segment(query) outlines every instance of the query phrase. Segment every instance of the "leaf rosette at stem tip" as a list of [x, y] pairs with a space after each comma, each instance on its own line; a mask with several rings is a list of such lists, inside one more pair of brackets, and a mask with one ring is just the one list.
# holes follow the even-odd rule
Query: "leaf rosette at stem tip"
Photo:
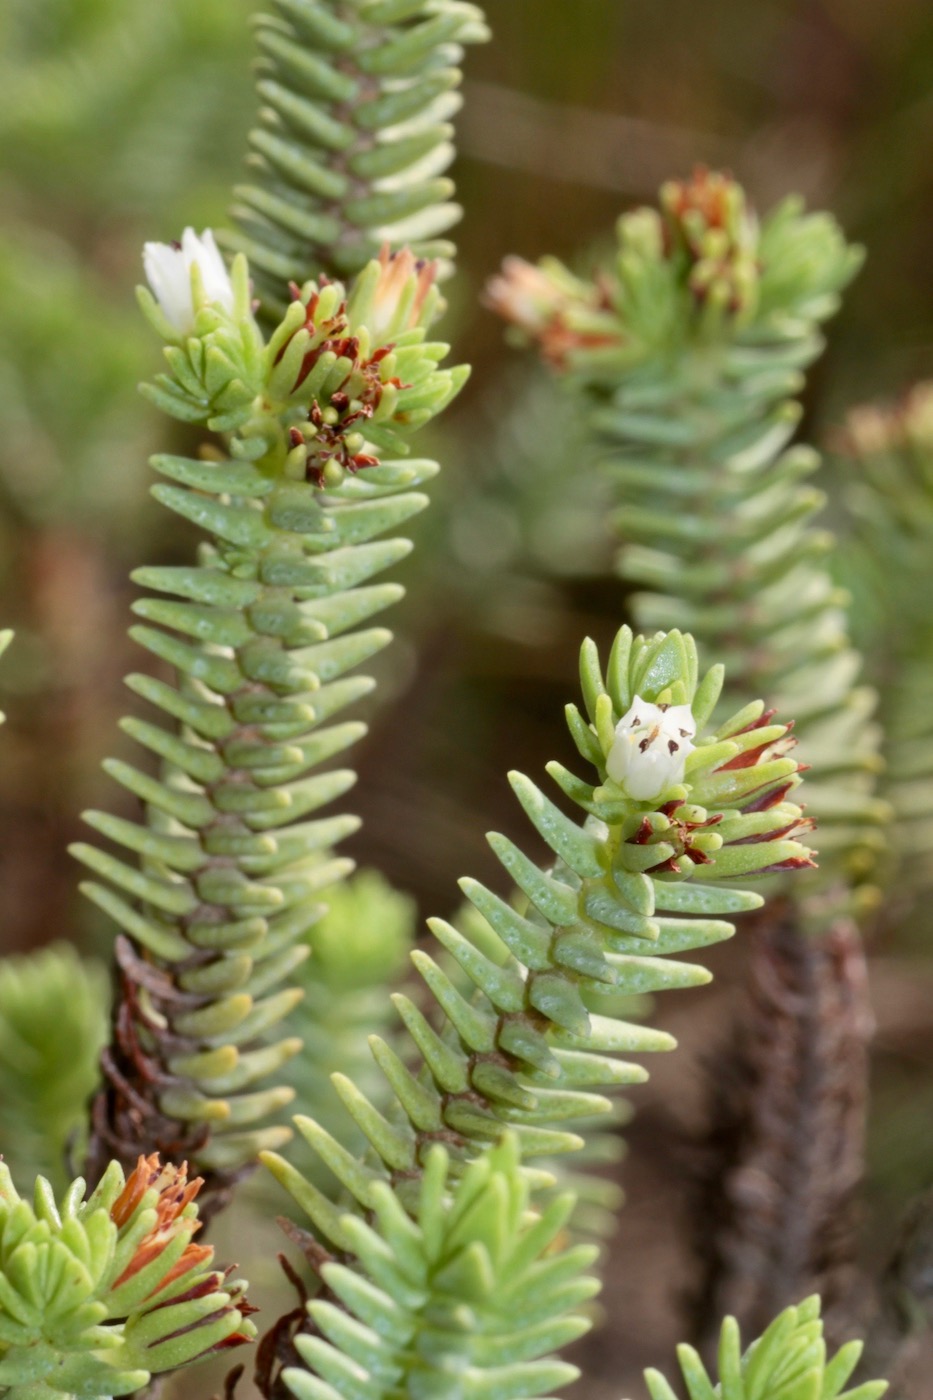
[[[88, 1172], [94, 1181], [112, 1156], [128, 1164], [141, 1149], [195, 1161], [215, 1202], [260, 1149], [286, 1141], [291, 1131], [270, 1121], [294, 1095], [275, 1075], [300, 1046], [280, 1025], [302, 995], [295, 972], [309, 952], [306, 933], [322, 912], [321, 892], [353, 869], [333, 848], [360, 825], [352, 814], [316, 815], [355, 784], [355, 772], [330, 762], [363, 736], [366, 726], [339, 713], [373, 689], [370, 678], [348, 674], [391, 642], [391, 632], [369, 621], [403, 595], [399, 584], [370, 580], [411, 551], [406, 539], [380, 538], [423, 509], [428, 498], [412, 488], [436, 474], [436, 463], [408, 456], [411, 435], [443, 409], [464, 382], [466, 370], [438, 367], [448, 348], [425, 337], [438, 304], [433, 268], [406, 252], [384, 253], [365, 268], [349, 291], [334, 282], [293, 289], [294, 302], [267, 344], [251, 313], [246, 260], [237, 259], [231, 275], [232, 298], [221, 295], [218, 269], [199, 281], [204, 235], [188, 268], [179, 249], [173, 275], [189, 278], [195, 325], [187, 336], [171, 327], [152, 296], [141, 297], [157, 329], [168, 337], [168, 370], [150, 389], [165, 411], [219, 434], [228, 453], [209, 445], [198, 460], [160, 455], [152, 464], [168, 480], [153, 487], [155, 499], [205, 532], [197, 566], [139, 568], [133, 580], [160, 595], [136, 600], [133, 639], [175, 671], [174, 684], [148, 674], [129, 677], [130, 688], [170, 719], [167, 729], [133, 715], [121, 728], [164, 763], [160, 778], [121, 761], [107, 771], [146, 806], [140, 823], [93, 811], [85, 818], [101, 835], [132, 852], [131, 864], [84, 842], [72, 850], [97, 876], [83, 890], [123, 931], [117, 942], [118, 981], [111, 1042], [102, 1059], [106, 1084], [95, 1101]], [[174, 287], [166, 306], [177, 314], [182, 292]]]
[[[761, 222], [752, 211], [742, 187], [729, 176], [699, 168], [689, 180], [669, 182], [662, 187], [657, 208], [643, 207], [622, 215], [616, 224], [616, 251], [590, 278], [577, 276], [551, 256], [534, 265], [512, 256], [487, 286], [486, 304], [516, 328], [524, 340], [538, 343], [545, 359], [555, 368], [611, 390], [621, 374], [657, 356], [682, 352], [688, 346], [708, 349], [747, 337], [749, 370], [755, 362], [752, 346], [767, 347], [757, 336], [771, 334], [785, 345], [781, 368], [797, 370], [814, 358], [822, 344], [813, 327], [837, 310], [840, 293], [861, 266], [863, 250], [848, 244], [835, 221], [827, 214], [806, 214], [798, 197], [788, 197]], [[789, 391], [799, 387], [799, 378], [789, 378]]]
[[[391, 253], [387, 246], [363, 268], [350, 287], [326, 280], [291, 286], [291, 303], [266, 342], [252, 312], [249, 268], [243, 255], [236, 256], [226, 290], [215, 267], [205, 275], [200, 266], [219, 256], [204, 234], [199, 246], [176, 252], [167, 245], [146, 245], [164, 250], [162, 258], [148, 257], [147, 270], [174, 257], [179, 265], [153, 280], [153, 290], [139, 288], [140, 306], [165, 342], [168, 371], [142, 387], [144, 394], [167, 413], [186, 422], [202, 423], [225, 438], [234, 457], [257, 463], [265, 473], [335, 487], [363, 467], [381, 467], [383, 454], [406, 454], [408, 437], [444, 409], [466, 381], [467, 367], [439, 368], [449, 346], [425, 338], [443, 306], [436, 284], [437, 264], [417, 259], [408, 247]], [[183, 291], [169, 283], [189, 279], [190, 316], [182, 309]]]
[[213, 1249], [192, 1242], [199, 1227], [196, 1202], [201, 1179], [188, 1180], [186, 1168], [164, 1165], [154, 1156], [140, 1159], [129, 1177], [113, 1162], [91, 1195], [78, 1177], [57, 1201], [46, 1179], [37, 1178], [32, 1203], [18, 1195], [7, 1167], [0, 1161], [0, 1393], [12, 1400], [32, 1400], [59, 1395], [99, 1397], [127, 1394], [147, 1385], [152, 1374], [170, 1371], [254, 1338], [245, 1283], [212, 1268]]
[[[820, 1298], [815, 1296], [783, 1311], [743, 1354], [739, 1328], [734, 1318], [727, 1318], [722, 1325], [718, 1354], [719, 1383], [713, 1380], [694, 1348], [685, 1345], [678, 1348], [678, 1360], [689, 1400], [879, 1400], [888, 1390], [887, 1381], [868, 1381], [846, 1389], [864, 1350], [860, 1341], [848, 1342], [830, 1359], [823, 1335]], [[652, 1369], [644, 1373], [651, 1400], [677, 1400], [674, 1389], [658, 1371]]]
[[303, 1365], [284, 1370], [283, 1381], [296, 1400], [372, 1400], [387, 1395], [534, 1397], [547, 1394], [577, 1378], [579, 1369], [553, 1354], [585, 1333], [593, 1323], [582, 1308], [598, 1291], [599, 1283], [587, 1273], [597, 1254], [595, 1247], [569, 1244], [565, 1227], [574, 1198], [564, 1193], [539, 1214], [530, 1209], [528, 1185], [514, 1135], [508, 1133], [458, 1179], [451, 1174], [449, 1153], [437, 1143], [429, 1151], [411, 1215], [385, 1182], [374, 1188], [372, 1220], [347, 1215], [344, 1224], [354, 1246], [355, 1265], [323, 1256], [319, 1263], [323, 1294], [307, 1304], [310, 1332], [296, 1337], [296, 1349]]
[[823, 349], [822, 323], [838, 309], [841, 292], [862, 261], [831, 216], [805, 213], [799, 200], [788, 198], [759, 222], [736, 181], [701, 169], [690, 180], [664, 185], [658, 205], [628, 212], [618, 221], [616, 246], [588, 278], [578, 277], [552, 258], [533, 266], [513, 258], [489, 287], [488, 303], [539, 350], [584, 408], [594, 464], [611, 494], [609, 518], [619, 541], [615, 570], [627, 585], [630, 612], [637, 627], [680, 626], [727, 666], [724, 709], [760, 694], [793, 718], [808, 770], [808, 802], [821, 830], [822, 870], [798, 886], [796, 901], [811, 932], [828, 926], [841, 912], [868, 915], [878, 904], [872, 883], [890, 813], [875, 791], [881, 760], [875, 693], [860, 680], [861, 658], [849, 638], [848, 599], [826, 562], [834, 539], [817, 518], [826, 498], [806, 480], [820, 466], [817, 452], [794, 440], [802, 415], [803, 372]]
[[[402, 1055], [377, 1036], [370, 1039], [374, 1057], [398, 1103], [384, 1114], [344, 1074], [331, 1077], [343, 1103], [373, 1149], [360, 1163], [333, 1134], [309, 1118], [295, 1119], [298, 1130], [362, 1212], [372, 1209], [374, 1184], [389, 1179], [405, 1203], [411, 1201], [432, 1142], [446, 1143], [455, 1175], [510, 1126], [525, 1157], [539, 1159], [581, 1148], [572, 1123], [613, 1110], [602, 1089], [644, 1081], [646, 1070], [617, 1056], [673, 1049], [669, 1035], [622, 1020], [619, 995], [700, 985], [710, 979], [705, 969], [672, 956], [720, 941], [734, 934], [734, 924], [716, 916], [758, 908], [763, 897], [731, 882], [808, 867], [812, 855], [801, 840], [812, 824], [789, 798], [801, 780], [789, 730], [756, 701], [709, 733], [709, 719], [723, 683], [721, 666], [700, 677], [694, 641], [677, 632], [637, 638], [625, 627], [617, 635], [604, 676], [595, 646], [587, 641], [580, 662], [586, 714], [573, 705], [566, 711], [572, 738], [592, 772], [582, 779], [555, 762], [547, 770], [578, 813], [570, 818], [523, 774], [509, 775], [518, 800], [553, 856], [544, 870], [501, 834], [489, 835], [490, 844], [523, 899], [510, 903], [473, 879], [460, 882], [466, 897], [491, 930], [482, 945], [438, 918], [428, 924], [442, 950], [460, 965], [456, 974], [420, 948], [411, 957], [443, 1015], [434, 1021], [407, 995], [393, 998], [418, 1053]], [[262, 1159], [307, 1213], [319, 1237], [343, 1251], [353, 1249], [339, 1209], [281, 1155], [269, 1151]], [[621, 769], [616, 766], [619, 746], [635, 742]]]

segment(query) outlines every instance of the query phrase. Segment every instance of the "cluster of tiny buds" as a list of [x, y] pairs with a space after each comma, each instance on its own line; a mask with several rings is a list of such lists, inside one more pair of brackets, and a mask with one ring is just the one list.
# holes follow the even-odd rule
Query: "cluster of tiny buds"
[[609, 291], [602, 285], [592, 286], [570, 277], [563, 269], [535, 265], [511, 255], [504, 260], [500, 273], [489, 280], [483, 298], [486, 306], [538, 344], [544, 361], [559, 372], [568, 369], [574, 352], [615, 347], [623, 342], [622, 332], [613, 314]]
[[758, 222], [749, 208], [742, 187], [728, 174], [701, 167], [696, 168], [689, 180], [668, 182], [661, 189], [662, 231], [664, 254], [669, 258], [687, 257], [689, 288], [698, 302], [715, 301], [733, 315], [741, 313], [753, 301], [760, 268], [757, 259]]
[[[360, 426], [373, 417], [388, 386], [402, 387], [396, 377], [382, 378], [384, 364], [394, 348], [391, 344], [378, 346], [370, 355], [361, 354], [361, 339], [350, 331], [346, 299], [341, 301], [334, 311], [316, 323], [322, 290], [331, 284], [324, 277], [305, 305], [305, 329], [317, 342], [304, 358], [293, 389], [298, 390], [327, 352], [350, 363], [341, 385], [323, 402], [313, 399], [305, 422], [290, 428], [286, 474], [325, 487], [337, 487], [347, 475], [378, 464], [379, 458], [363, 450], [367, 442]], [[302, 302], [302, 290], [293, 283], [290, 288], [293, 299]]]
[[[316, 342], [305, 356], [292, 390], [298, 390], [326, 352], [350, 363], [342, 384], [323, 401], [313, 399], [305, 422], [290, 429], [286, 474], [325, 487], [339, 485], [346, 475], [378, 464], [379, 459], [367, 451], [361, 425], [373, 416], [388, 386], [402, 388], [399, 380], [386, 373], [384, 362], [395, 347], [388, 337], [418, 324], [434, 286], [438, 269], [434, 262], [416, 259], [409, 248], [394, 252], [386, 245], [379, 254], [376, 283], [371, 289], [366, 344], [375, 343], [376, 349], [362, 354], [361, 337], [351, 331], [346, 298], [319, 312], [322, 291], [331, 285], [325, 276], [310, 294], [291, 283], [292, 299], [302, 303], [306, 314], [303, 329]], [[164, 319], [179, 336], [189, 335], [194, 328], [198, 307], [205, 303], [232, 314], [235, 300], [232, 282], [211, 230], [198, 234], [187, 227], [180, 242], [145, 244], [144, 265], [147, 279]]]
[[668, 218], [668, 241], [675, 231], [679, 232], [697, 257], [703, 253], [702, 238], [708, 231], [718, 230], [731, 243], [742, 242], [753, 224], [749, 218], [743, 190], [727, 173], [711, 171], [704, 166], [698, 166], [687, 181], [669, 181], [663, 185], [660, 194], [661, 207]]
[[285, 474], [311, 482], [323, 488], [338, 487], [348, 473], [353, 474], [364, 468], [379, 465], [379, 457], [363, 451], [366, 444], [365, 436], [358, 430], [346, 431], [358, 420], [371, 416], [371, 410], [359, 400], [351, 400], [340, 391], [331, 396], [330, 406], [323, 408], [315, 401], [310, 410], [307, 422], [289, 429], [289, 452]]

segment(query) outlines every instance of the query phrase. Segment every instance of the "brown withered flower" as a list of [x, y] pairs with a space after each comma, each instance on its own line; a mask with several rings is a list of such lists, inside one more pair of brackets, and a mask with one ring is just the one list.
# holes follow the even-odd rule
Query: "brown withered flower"
[[573, 351], [617, 345], [622, 334], [598, 289], [578, 281], [560, 264], [547, 262], [537, 266], [515, 256], [505, 258], [500, 273], [487, 283], [483, 304], [539, 344], [543, 359], [557, 370], [567, 369]]
[[203, 1177], [188, 1180], [188, 1165], [162, 1164], [159, 1155], [140, 1156], [122, 1191], [110, 1208], [111, 1217], [119, 1230], [124, 1229], [153, 1188], [159, 1193], [155, 1202], [156, 1220], [140, 1241], [129, 1263], [112, 1287], [119, 1288], [165, 1251], [182, 1230], [189, 1233], [189, 1241], [180, 1257], [160, 1280], [156, 1291], [160, 1291], [182, 1276], [207, 1264], [213, 1256], [212, 1248], [191, 1242], [203, 1223], [189, 1209], [203, 1185]]

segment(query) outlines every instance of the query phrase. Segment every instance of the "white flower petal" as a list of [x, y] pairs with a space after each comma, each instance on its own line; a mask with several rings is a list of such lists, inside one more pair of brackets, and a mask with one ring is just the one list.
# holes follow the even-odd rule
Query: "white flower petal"
[[668, 725], [676, 730], [683, 732], [685, 737], [693, 738], [696, 733], [696, 722], [689, 704], [680, 706], [669, 706], [664, 713], [665, 719]]
[[648, 800], [657, 796], [670, 787], [681, 784], [684, 780], [686, 759], [694, 748], [692, 739], [696, 731], [696, 724], [689, 706], [658, 706], [636, 695], [630, 708], [616, 726], [614, 743], [607, 757], [607, 774], [637, 800]]
[[144, 244], [143, 257], [144, 270], [151, 289], [166, 319], [183, 335], [193, 328], [196, 314], [193, 299], [191, 278], [192, 268], [197, 265], [205, 295], [209, 302], [231, 313], [234, 308], [234, 293], [231, 280], [211, 229], [198, 236], [191, 227], [184, 229], [180, 246], [151, 242]]

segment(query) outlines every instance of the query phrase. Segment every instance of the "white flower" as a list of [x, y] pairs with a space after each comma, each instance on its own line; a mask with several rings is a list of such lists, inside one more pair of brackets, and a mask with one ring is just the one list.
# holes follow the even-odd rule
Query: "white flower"
[[197, 266], [207, 302], [218, 305], [229, 312], [234, 310], [234, 291], [230, 277], [211, 230], [205, 230], [199, 237], [191, 227], [185, 229], [180, 245], [148, 242], [144, 245], [143, 260], [146, 278], [163, 314], [176, 330], [183, 335], [191, 331], [194, 325], [196, 312], [192, 286], [192, 268]]
[[637, 800], [646, 800], [657, 796], [668, 788], [683, 782], [687, 757], [695, 747], [692, 741], [696, 732], [696, 724], [689, 705], [658, 705], [646, 702], [636, 695], [633, 704], [616, 726], [615, 739], [607, 759], [608, 776], [625, 788], [629, 796]]

